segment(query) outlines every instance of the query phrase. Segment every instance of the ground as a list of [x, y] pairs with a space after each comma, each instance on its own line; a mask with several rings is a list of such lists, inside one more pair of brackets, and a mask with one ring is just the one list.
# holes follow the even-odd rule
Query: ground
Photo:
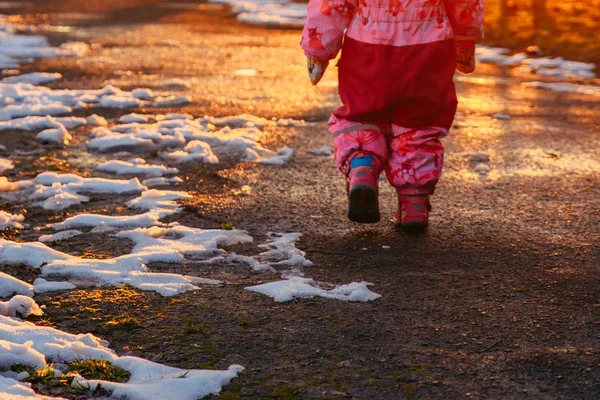
[[[199, 11], [185, 11], [137, 2], [125, 10], [87, 20], [48, 8], [52, 24], [81, 24], [77, 31], [50, 34], [55, 44], [73, 38], [101, 45], [89, 63], [71, 59], [53, 59], [31, 64], [24, 70], [59, 72], [65, 77], [50, 87], [98, 88], [108, 83], [127, 89], [143, 86], [164, 90], [166, 78], [189, 78], [187, 87], [167, 87], [194, 96], [193, 104], [170, 111], [221, 116], [245, 112], [265, 117], [291, 117], [315, 122], [303, 128], [272, 128], [265, 145], [275, 149], [285, 144], [297, 150], [294, 159], [283, 167], [238, 164], [185, 166], [179, 175], [186, 180], [178, 187], [196, 195], [175, 220], [193, 227], [218, 228], [226, 221], [260, 239], [269, 231], [304, 233], [298, 245], [314, 263], [305, 273], [319, 281], [337, 284], [367, 280], [382, 297], [366, 304], [317, 299], [275, 303], [271, 298], [242, 290], [246, 285], [278, 279], [275, 275], [253, 272], [242, 266], [198, 272], [203, 276], [224, 280], [228, 284], [192, 291], [170, 298], [129, 288], [91, 288], [35, 296], [38, 304], [46, 306], [44, 318], [38, 321], [72, 333], [90, 332], [109, 341], [119, 355], [134, 355], [181, 368], [227, 368], [232, 362], [247, 367], [216, 399], [304, 399], [487, 398], [592, 399], [600, 397], [598, 230], [600, 216], [598, 160], [599, 104], [598, 97], [557, 93], [521, 87], [519, 78], [498, 67], [483, 65], [474, 78], [459, 78], [457, 84], [461, 103], [453, 131], [446, 140], [446, 171], [433, 200], [431, 227], [426, 234], [414, 235], [395, 230], [390, 221], [396, 206], [392, 191], [382, 182], [382, 222], [375, 225], [353, 225], [344, 217], [344, 184], [331, 159], [310, 155], [309, 150], [331, 142], [326, 132], [326, 116], [337, 103], [334, 68], [330, 70], [319, 88], [309, 86], [296, 32], [240, 25], [221, 7], [205, 3]], [[8, 177], [30, 177], [45, 169], [89, 173], [81, 150], [86, 131], [64, 151], [40, 146], [45, 157], [32, 163], [25, 159]], [[103, 235], [66, 241], [56, 248], [71, 254], [104, 257], [128, 253], [132, 244]], [[113, 214], [123, 211], [113, 199], [100, 196], [86, 206], [55, 215], [28, 207], [28, 223], [56, 222], [83, 209]], [[19, 141], [9, 141], [10, 133], [0, 133], [0, 142], [14, 149], [30, 149], [33, 134], [19, 134]], [[186, 273], [186, 265], [151, 264], [152, 270]], [[236, 76], [235, 69], [253, 68], [261, 72], [255, 77]], [[251, 185], [251, 196], [234, 196], [231, 190]], [[16, 238], [35, 241], [36, 233], [23, 231]], [[501, 112], [513, 117], [507, 121], [490, 117]], [[135, 323], [118, 323], [125, 317], [135, 317]], [[252, 247], [237, 250], [256, 254]]]

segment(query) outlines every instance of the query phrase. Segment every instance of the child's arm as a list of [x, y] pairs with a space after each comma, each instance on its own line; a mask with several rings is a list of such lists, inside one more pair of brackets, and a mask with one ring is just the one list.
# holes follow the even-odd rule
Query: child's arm
[[309, 0], [307, 15], [307, 19], [302, 36], [301, 45], [308, 59], [308, 63], [309, 75], [313, 84], [317, 84], [323, 75], [328, 64], [331, 59], [335, 58], [341, 47], [343, 35], [345, 30], [348, 26], [355, 11], [357, 0]]
[[457, 51], [458, 71], [465, 74], [472, 73], [475, 69], [475, 44], [481, 40], [483, 35], [484, 0], [444, 0], [446, 9], [454, 32], [454, 37]]

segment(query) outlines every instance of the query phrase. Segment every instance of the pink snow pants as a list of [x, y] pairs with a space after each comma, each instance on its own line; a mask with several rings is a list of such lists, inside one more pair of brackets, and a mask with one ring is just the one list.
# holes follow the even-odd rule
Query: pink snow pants
[[345, 37], [339, 67], [339, 92], [343, 105], [335, 110], [329, 121], [330, 131], [334, 139], [336, 164], [343, 173], [348, 173], [350, 159], [358, 153], [373, 155], [385, 171], [389, 182], [401, 194], [432, 194], [442, 171], [444, 149], [439, 139], [447, 135], [453, 121], [457, 106], [457, 100], [453, 78], [456, 65], [456, 54], [453, 40], [449, 40], [401, 47], [365, 43]]

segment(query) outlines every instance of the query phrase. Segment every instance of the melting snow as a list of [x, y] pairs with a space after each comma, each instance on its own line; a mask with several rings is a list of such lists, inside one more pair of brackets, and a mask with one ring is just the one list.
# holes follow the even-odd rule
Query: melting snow
[[10, 296], [14, 294], [19, 294], [29, 296], [33, 296], [34, 286], [22, 281], [7, 274], [0, 271], [0, 297], [6, 297]]
[[20, 223], [26, 218], [21, 214], [14, 215], [9, 213], [5, 211], [0, 210], [0, 229], [4, 229], [8, 227], [12, 227], [20, 229], [25, 227]]
[[146, 163], [144, 159], [138, 158], [127, 161], [123, 161], [115, 160], [109, 161], [98, 166], [95, 170], [115, 174], [141, 174], [146, 176], [159, 177], [166, 175], [170, 175], [178, 173], [177, 168], [169, 168], [163, 165], [151, 165]]
[[248, 287], [245, 289], [272, 297], [277, 302], [282, 302], [289, 301], [295, 298], [306, 298], [321, 297], [346, 301], [356, 301], [365, 302], [374, 300], [382, 296], [369, 290], [368, 286], [373, 284], [366, 282], [355, 282], [337, 287], [331, 290], [320, 289], [313, 279], [298, 277], [292, 277], [288, 279], [255, 286]]
[[593, 72], [596, 66], [592, 63], [588, 63], [569, 61], [561, 57], [553, 58], [548, 57], [536, 58], [530, 58], [526, 53], [517, 53], [508, 57], [509, 50], [504, 48], [495, 48], [484, 46], [478, 46], [476, 50], [476, 57], [478, 62], [496, 64], [502, 66], [512, 67], [519, 66], [519, 71], [521, 72], [537, 74], [541, 76], [549, 76], [563, 79], [578, 78], [583, 78], [588, 79], [595, 78], [596, 74]]
[[22, 295], [16, 295], [8, 301], [4, 302], [0, 301], [0, 315], [11, 317], [18, 317], [22, 316], [24, 319], [30, 315], [44, 315], [41, 309], [35, 302], [32, 298]]
[[253, 24], [301, 29], [304, 26], [306, 18], [306, 4], [292, 2], [284, 0], [212, 0], [213, 3], [222, 3], [230, 5], [233, 13], [237, 14], [237, 19], [241, 22]]
[[600, 86], [578, 84], [566, 83], [557, 83], [535, 82], [525, 82], [522, 86], [551, 90], [556, 92], [565, 93], [574, 93], [590, 95], [596, 96], [600, 96]]
[[2, 158], [0, 158], [0, 173], [2, 173], [6, 171], [14, 168], [14, 165], [12, 161], [8, 159]]

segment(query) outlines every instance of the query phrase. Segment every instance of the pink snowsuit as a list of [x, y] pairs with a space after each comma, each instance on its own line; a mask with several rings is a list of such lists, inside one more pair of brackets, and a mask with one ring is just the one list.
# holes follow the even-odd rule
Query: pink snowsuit
[[357, 152], [374, 156], [381, 170], [385, 169], [389, 182], [403, 195], [432, 193], [441, 174], [444, 150], [440, 141], [449, 131], [456, 111], [457, 101], [453, 78], [456, 62], [454, 40], [478, 41], [482, 36], [483, 12], [483, 0], [310, 0], [301, 45], [308, 58], [319, 61], [328, 61], [336, 57], [343, 43], [342, 55], [338, 65], [339, 91], [343, 106], [335, 110], [329, 121], [330, 131], [334, 139], [336, 164], [343, 173], [348, 174], [350, 160]]

